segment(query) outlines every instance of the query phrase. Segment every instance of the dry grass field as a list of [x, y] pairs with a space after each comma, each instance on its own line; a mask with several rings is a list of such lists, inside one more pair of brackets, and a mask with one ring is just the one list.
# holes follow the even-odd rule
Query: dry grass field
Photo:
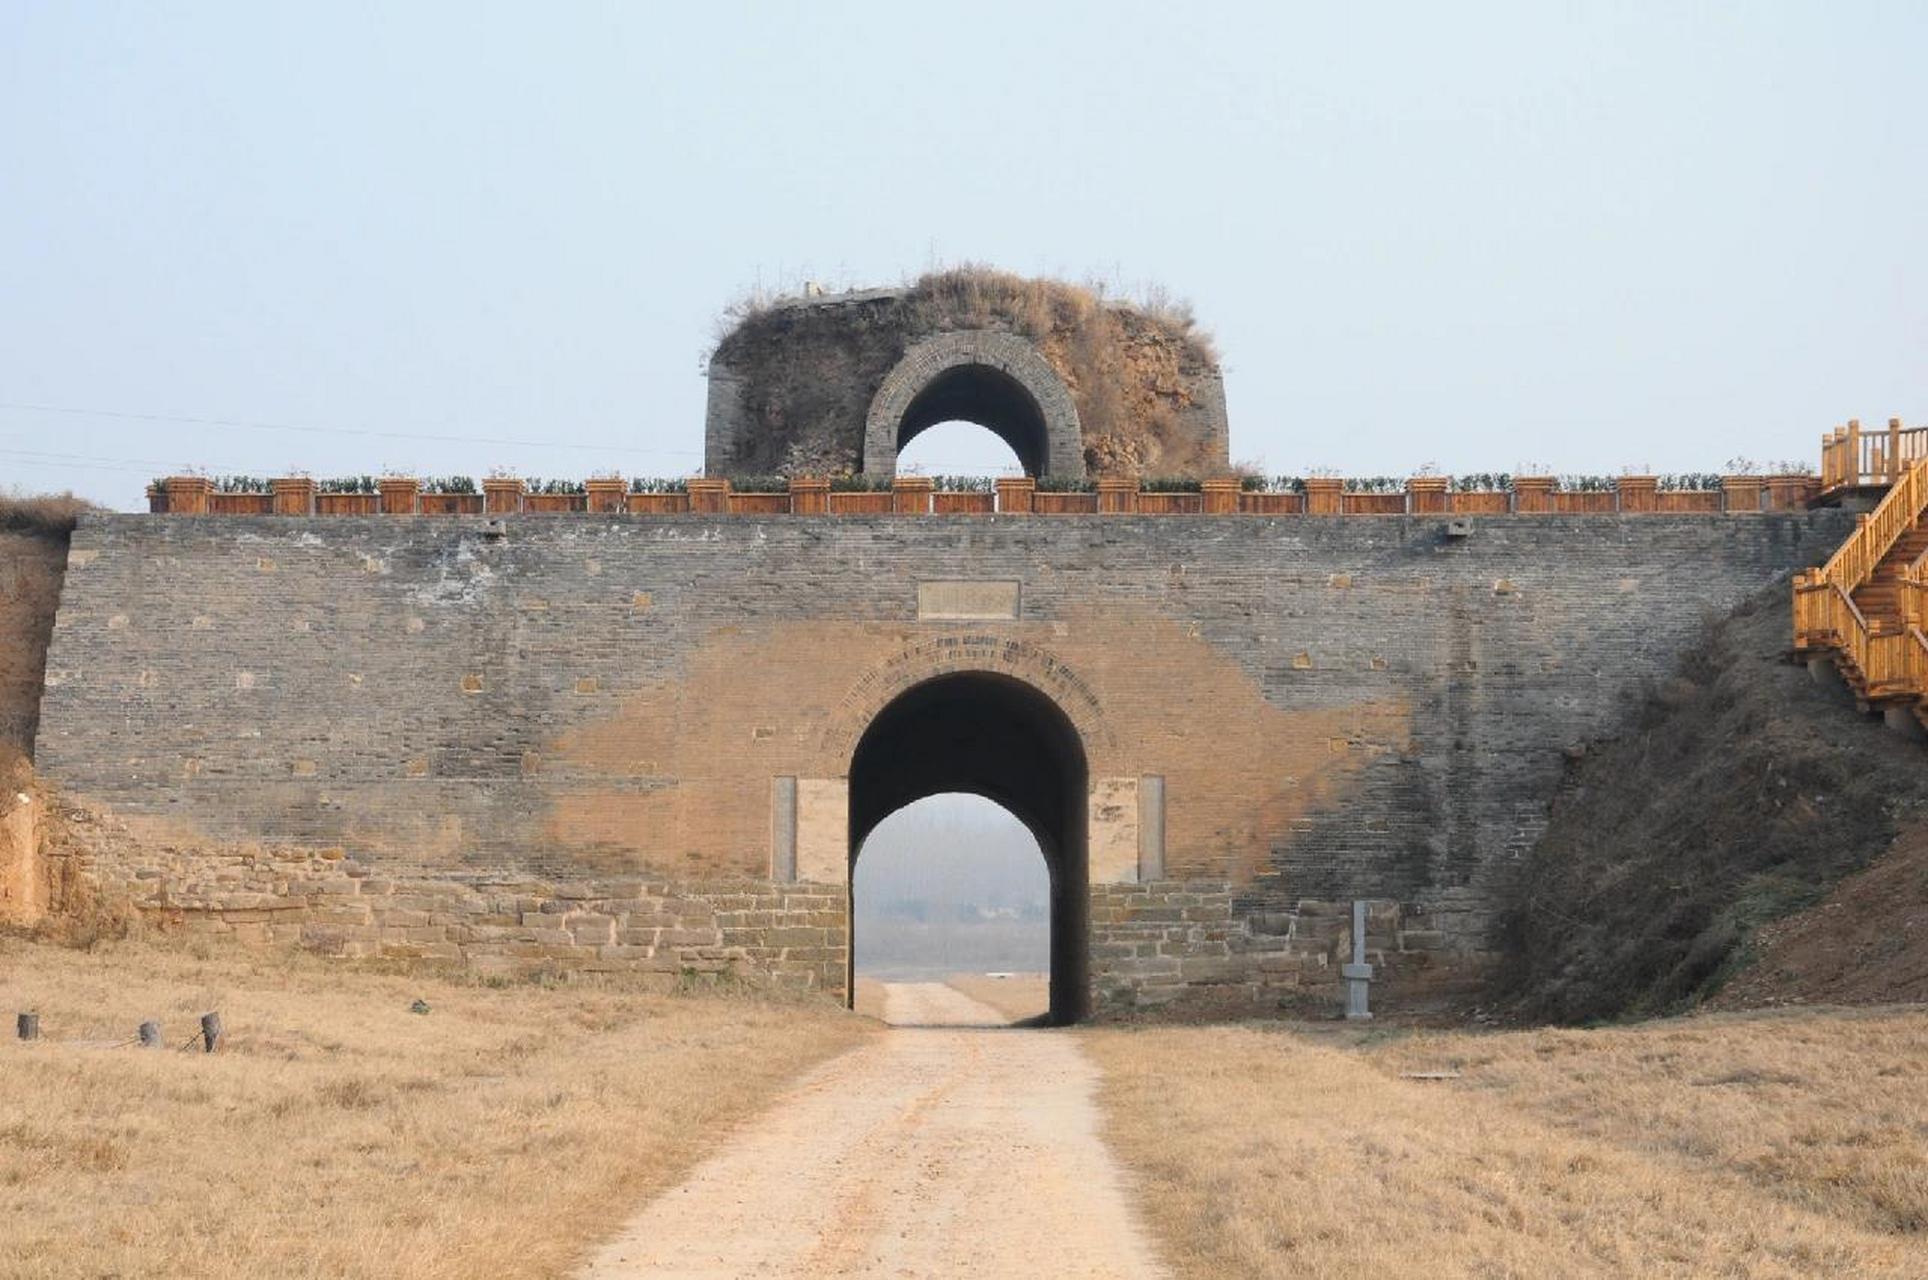
[[[134, 942], [84, 952], [0, 939], [0, 1010], [38, 1009], [44, 1040], [0, 1044], [0, 1272], [37, 1276], [186, 1275], [438, 1277], [563, 1275], [654, 1191], [675, 1181], [732, 1122], [750, 1115], [804, 1066], [857, 1042], [874, 1028], [824, 1002], [735, 994], [651, 995], [593, 983], [491, 987], [429, 977], [386, 975], [285, 955], [207, 959]], [[217, 1055], [176, 1051], [206, 1009], [220, 1010], [230, 1039]], [[170, 1044], [160, 1052], [120, 1046], [143, 1018], [160, 1019]], [[419, 996], [431, 1012], [409, 1012]]]
[[[1234, 1028], [1098, 1029], [1082, 1035], [1104, 1068], [1108, 1138], [1136, 1178], [1143, 1207], [1181, 1276], [1928, 1276], [1928, 1009], [1711, 1015], [1618, 1029], [1466, 1033]], [[1458, 1077], [1423, 1081], [1405, 1076], [1443, 1071]]]

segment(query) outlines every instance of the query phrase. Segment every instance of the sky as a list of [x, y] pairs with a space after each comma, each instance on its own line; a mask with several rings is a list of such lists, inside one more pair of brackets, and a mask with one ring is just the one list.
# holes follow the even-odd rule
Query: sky
[[858, 973], [889, 978], [922, 978], [969, 971], [1042, 972], [1049, 970], [1049, 873], [1035, 837], [1013, 816], [988, 798], [947, 792], [924, 798], [888, 815], [866, 838], [855, 864], [852, 887], [854, 959]]
[[[937, 266], [973, 261], [1189, 299], [1223, 354], [1234, 458], [1280, 471], [1719, 470], [1732, 459], [1813, 461], [1821, 432], [1850, 417], [1928, 419], [1928, 133], [1915, 88], [1928, 57], [1928, 5], [1867, 3], [1400, 5], [1026, 4], [916, 5], [54, 4], [0, 0], [0, 488], [72, 491], [130, 509], [150, 476], [172, 472], [684, 475], [701, 466], [704, 360], [728, 306], [754, 291], [898, 283]], [[987, 447], [984, 432], [961, 432], [932, 469]]]
[[855, 913], [864, 920], [901, 915], [921, 905], [931, 917], [960, 908], [1002, 908], [1033, 915], [1049, 909], [1049, 875], [1035, 836], [1015, 817], [990, 799], [962, 793], [941, 793], [907, 805], [885, 818], [867, 837], [856, 862], [853, 885]]

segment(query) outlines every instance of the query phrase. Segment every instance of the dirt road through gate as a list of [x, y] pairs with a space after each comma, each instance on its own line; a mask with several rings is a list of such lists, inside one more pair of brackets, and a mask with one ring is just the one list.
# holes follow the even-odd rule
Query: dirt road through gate
[[1117, 1168], [1097, 1135], [1096, 1071], [1072, 1037], [1047, 1030], [1007, 1028], [993, 1010], [940, 983], [888, 984], [885, 1014], [896, 1030], [811, 1072], [764, 1116], [734, 1135], [684, 1183], [652, 1201], [599, 1253], [584, 1274], [597, 1280], [645, 1277], [1151, 1277], [1164, 1275], [1130, 1209]]

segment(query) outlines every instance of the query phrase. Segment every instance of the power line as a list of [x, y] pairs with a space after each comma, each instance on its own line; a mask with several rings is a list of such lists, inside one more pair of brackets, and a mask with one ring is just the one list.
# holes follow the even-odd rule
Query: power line
[[0, 409], [91, 417], [260, 430], [422, 441], [426, 442], [568, 449], [594, 452], [654, 455], [702, 456], [699, 450], [648, 448], [634, 446], [582, 444], [556, 440], [536, 440], [391, 431], [363, 428], [338, 427], [74, 407], [22, 402], [0, 401]]
[[122, 459], [91, 459], [86, 456], [0, 448], [0, 455], [22, 458], [43, 465], [87, 469], [135, 472], [153, 476], [155, 467], [172, 467], [173, 463], [156, 463]]

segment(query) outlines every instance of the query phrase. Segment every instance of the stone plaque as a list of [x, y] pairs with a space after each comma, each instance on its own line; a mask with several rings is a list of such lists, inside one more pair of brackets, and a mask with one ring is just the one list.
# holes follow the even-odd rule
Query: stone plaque
[[800, 779], [796, 782], [796, 879], [803, 882], [841, 885], [848, 882], [849, 859], [848, 832], [848, 783], [846, 779]]
[[1138, 880], [1141, 861], [1140, 838], [1140, 780], [1135, 777], [1100, 777], [1092, 780], [1088, 801], [1088, 827], [1089, 881], [1094, 884], [1131, 883]]
[[918, 582], [918, 619], [923, 620], [1015, 620], [1020, 614], [1020, 584], [1016, 581], [929, 580]]

